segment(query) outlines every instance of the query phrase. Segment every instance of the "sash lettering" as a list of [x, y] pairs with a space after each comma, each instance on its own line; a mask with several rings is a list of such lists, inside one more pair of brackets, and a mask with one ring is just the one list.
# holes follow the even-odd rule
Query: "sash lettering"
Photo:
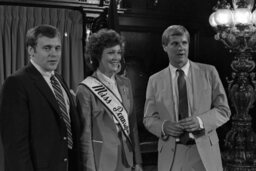
[[112, 101], [111, 100], [109, 96], [107, 96], [107, 90], [108, 92], [107, 88], [106, 88], [102, 85], [98, 85], [100, 86], [96, 86], [92, 87], [98, 95], [100, 95], [107, 104], [108, 104]]
[[113, 111], [117, 112], [117, 116], [118, 116], [123, 125], [125, 130], [129, 131], [129, 127], [126, 123], [126, 121], [123, 115], [122, 114], [122, 113], [124, 109], [122, 106], [119, 106], [115, 108], [114, 106]]
[[131, 142], [129, 136], [130, 132], [128, 118], [128, 114], [127, 112], [120, 101], [118, 99], [107, 87], [96, 78], [88, 76], [83, 82], [82, 80], [82, 84], [89, 88], [93, 94], [95, 94], [106, 107], [110, 110], [112, 115], [113, 115], [120, 125], [128, 140]]

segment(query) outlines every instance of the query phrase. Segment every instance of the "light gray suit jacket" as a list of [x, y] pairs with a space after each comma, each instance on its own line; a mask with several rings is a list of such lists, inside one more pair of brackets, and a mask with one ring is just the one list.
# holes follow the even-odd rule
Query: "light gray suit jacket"
[[[223, 171], [219, 146], [219, 140], [216, 131], [217, 128], [227, 122], [230, 116], [230, 110], [225, 92], [217, 71], [214, 66], [194, 62], [190, 61], [190, 67], [189, 72], [191, 72], [193, 103], [191, 114], [198, 116], [202, 119], [204, 126], [203, 134], [199, 136], [195, 134], [195, 139], [199, 154], [204, 165], [207, 171]], [[164, 120], [176, 121], [175, 117], [176, 115], [173, 97], [171, 74], [168, 67], [153, 75], [149, 79], [147, 89], [144, 116], [144, 125], [150, 132], [159, 137], [158, 148], [158, 171], [169, 171], [174, 160], [174, 153], [176, 145], [174, 137], [170, 137], [165, 141], [161, 138], [162, 124]]]
[[[104, 105], [87, 87], [83, 85], [79, 85], [76, 93], [78, 111], [81, 115], [82, 129], [82, 134], [80, 139], [82, 156], [81, 160], [84, 171], [114, 171], [117, 166], [118, 158], [118, 146], [120, 146], [120, 140], [117, 132], [116, 125], [114, 122], [112, 114], [110, 112]], [[123, 151], [129, 165], [131, 166], [142, 163], [141, 158], [137, 126], [137, 121], [135, 113], [133, 107], [133, 99], [131, 86], [130, 82], [127, 78], [120, 76], [116, 75], [116, 81], [119, 92], [122, 98], [122, 102], [127, 111], [129, 120], [130, 134], [130, 138], [132, 142], [132, 147], [129, 142], [124, 142], [124, 151]], [[93, 76], [97, 78], [97, 74], [94, 73]]]

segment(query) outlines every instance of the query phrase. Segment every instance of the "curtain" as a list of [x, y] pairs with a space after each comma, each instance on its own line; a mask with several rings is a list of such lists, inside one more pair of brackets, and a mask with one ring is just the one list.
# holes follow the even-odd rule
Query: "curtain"
[[46, 8], [36, 7], [14, 6], [0, 5], [0, 85], [2, 85], [5, 79], [18, 69], [27, 64], [29, 60], [25, 45], [25, 38], [27, 30], [37, 25], [44, 24], [49, 24], [55, 26], [60, 30], [62, 37], [62, 57], [57, 71], [62, 75], [71, 89], [75, 90], [78, 84], [84, 77], [83, 38], [83, 20], [81, 11], [77, 10], [60, 8]]

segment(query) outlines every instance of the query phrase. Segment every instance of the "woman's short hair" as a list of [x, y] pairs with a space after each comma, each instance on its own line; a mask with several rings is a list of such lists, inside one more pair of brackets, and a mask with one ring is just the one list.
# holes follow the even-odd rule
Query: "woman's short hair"
[[187, 38], [189, 43], [190, 41], [190, 35], [188, 31], [184, 26], [178, 25], [172, 25], [170, 26], [166, 29], [165, 30], [162, 35], [162, 44], [163, 46], [167, 46], [170, 40], [170, 37], [173, 36], [180, 36], [185, 35]]
[[34, 48], [37, 44], [37, 42], [38, 38], [44, 36], [50, 38], [52, 38], [59, 37], [61, 41], [61, 38], [59, 30], [55, 27], [51, 25], [38, 25], [40, 26], [36, 26], [28, 30], [26, 36], [26, 45], [27, 47], [30, 46]]
[[98, 68], [102, 55], [103, 51], [105, 48], [109, 48], [117, 45], [121, 45], [120, 46], [123, 54], [125, 45], [124, 42], [124, 38], [119, 34], [115, 31], [111, 29], [102, 29], [97, 32], [92, 34], [89, 38], [88, 42], [87, 43], [87, 50], [86, 48], [87, 53], [89, 56], [93, 66], [94, 71], [95, 70]]

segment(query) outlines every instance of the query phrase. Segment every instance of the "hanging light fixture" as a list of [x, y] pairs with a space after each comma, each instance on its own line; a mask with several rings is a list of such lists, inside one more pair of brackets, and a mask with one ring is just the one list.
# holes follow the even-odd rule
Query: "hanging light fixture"
[[254, 4], [254, 0], [232, 0], [232, 6], [225, 0], [221, 0], [223, 1], [218, 1], [217, 5], [214, 8], [215, 11], [211, 14], [209, 19], [210, 25], [214, 28], [217, 33], [215, 37], [217, 41], [218, 40], [222, 40], [226, 47], [233, 51], [238, 51], [242, 52], [246, 51], [255, 52], [256, 50], [256, 10], [252, 11]]
[[235, 110], [232, 115], [231, 123], [232, 123], [231, 129], [227, 133], [225, 138], [224, 149], [222, 152], [223, 162], [225, 171], [249, 171], [256, 170], [256, 135], [252, 129], [252, 119], [249, 112], [253, 105], [256, 95], [256, 87], [255, 74], [253, 71], [255, 67], [255, 63], [253, 59], [253, 55], [256, 51], [256, 11], [254, 8], [254, 0], [232, 0], [232, 5], [225, 0], [217, 1], [217, 5], [214, 7], [214, 11], [209, 18], [209, 22], [216, 32], [215, 39], [223, 42], [226, 48], [228, 48], [231, 53], [234, 53], [235, 57], [231, 64], [232, 72], [231, 79], [227, 79], [228, 83], [228, 91], [231, 102]]

